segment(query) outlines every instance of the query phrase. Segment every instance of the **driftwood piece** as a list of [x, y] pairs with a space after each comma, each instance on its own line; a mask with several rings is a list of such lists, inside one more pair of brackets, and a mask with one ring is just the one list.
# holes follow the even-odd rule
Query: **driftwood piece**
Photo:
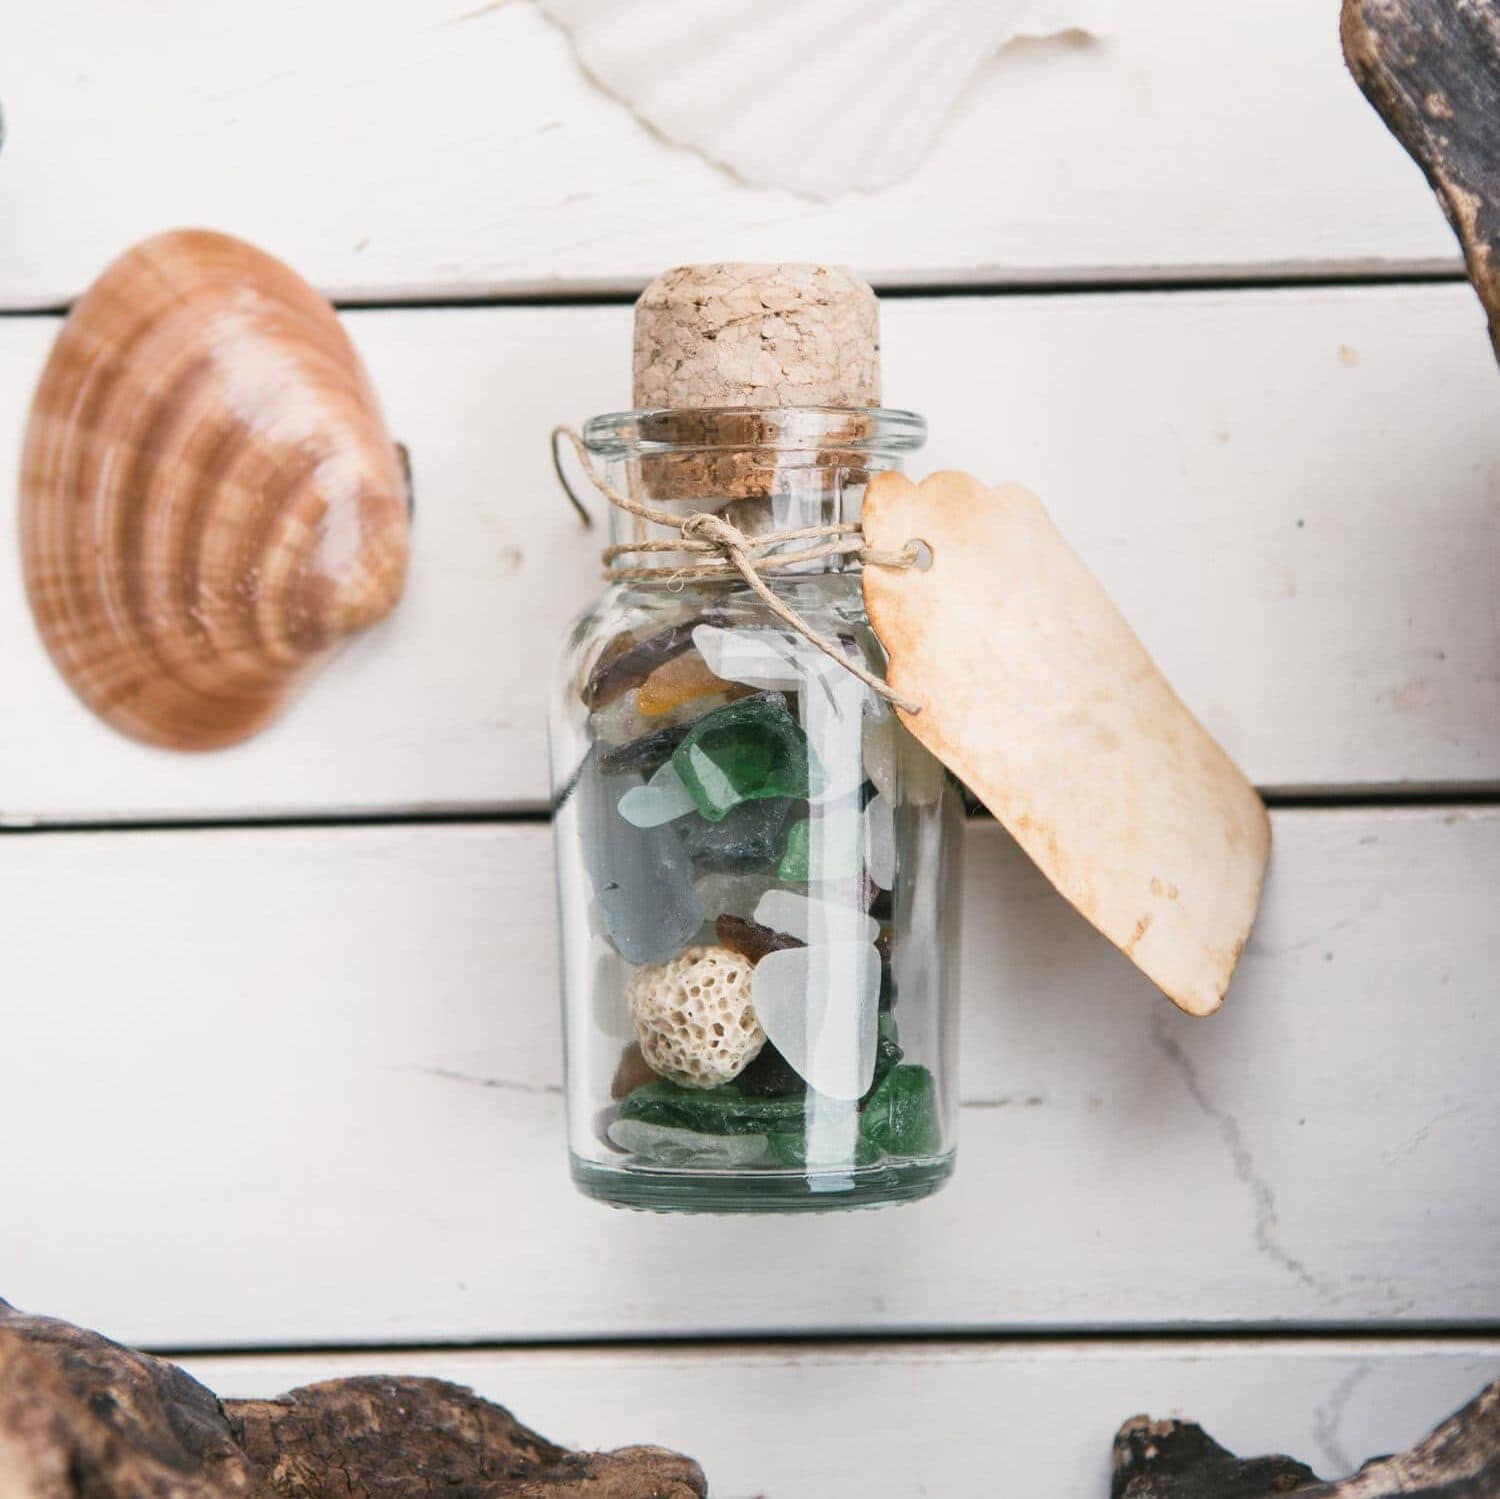
[[1426, 174], [1461, 242], [1469, 275], [1488, 314], [1492, 343], [1500, 359], [1500, 268], [1495, 259], [1500, 232], [1500, 14], [1493, 0], [1343, 0], [1341, 30], [1345, 57], [1358, 84], [1390, 128]]
[[1272, 1499], [1290, 1493], [1301, 1499], [1467, 1499], [1496, 1499], [1500, 1494], [1500, 1383], [1498, 1379], [1406, 1453], [1371, 1460], [1358, 1473], [1336, 1482], [1323, 1482], [1305, 1465], [1282, 1455], [1238, 1460], [1194, 1423], [1133, 1417], [1116, 1433], [1111, 1499]]
[[271, 1400], [224, 1401], [173, 1365], [61, 1321], [22, 1314], [0, 1301], [0, 1495], [7, 1499], [344, 1499], [660, 1499], [704, 1499], [707, 1484], [696, 1462], [657, 1447], [633, 1447], [610, 1453], [576, 1453], [554, 1445], [467, 1389], [434, 1379], [363, 1378], [323, 1382]]

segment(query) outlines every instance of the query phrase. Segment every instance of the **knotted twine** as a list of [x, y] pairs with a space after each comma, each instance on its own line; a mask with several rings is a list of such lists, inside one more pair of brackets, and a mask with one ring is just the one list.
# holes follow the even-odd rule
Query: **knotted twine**
[[[648, 522], [680, 533], [679, 539], [646, 541], [611, 545], [601, 553], [607, 580], [666, 578], [676, 581], [722, 577], [736, 571], [776, 618], [886, 700], [915, 716], [922, 708], [847, 655], [834, 640], [820, 633], [772, 591], [761, 575], [833, 556], [855, 557], [860, 564], [909, 569], [921, 560], [921, 547], [911, 541], [899, 552], [883, 552], [867, 546], [859, 522], [842, 522], [769, 532], [752, 537], [714, 512], [696, 512], [683, 516], [642, 503], [615, 488], [598, 473], [578, 431], [562, 424], [551, 433], [552, 458], [561, 486], [587, 527], [594, 521], [571, 487], [560, 461], [559, 438], [568, 440], [592, 486], [613, 506]], [[692, 553], [703, 560], [678, 566], [617, 566], [617, 559], [633, 553]], [[813, 543], [798, 550], [767, 556], [766, 552], [797, 542]]]

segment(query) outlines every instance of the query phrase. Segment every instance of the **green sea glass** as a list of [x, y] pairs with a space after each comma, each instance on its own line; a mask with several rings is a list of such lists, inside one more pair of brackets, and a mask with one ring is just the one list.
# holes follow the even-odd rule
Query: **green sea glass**
[[[779, 880], [792, 883], [856, 879], [864, 873], [864, 818], [858, 810], [841, 809], [826, 814], [814, 822], [804, 818], [791, 826], [777, 871]], [[812, 833], [815, 826], [818, 834], [815, 848]]]
[[620, 1117], [711, 1134], [757, 1134], [801, 1128], [804, 1116], [804, 1098], [796, 1096], [746, 1096], [733, 1082], [708, 1090], [685, 1089], [667, 1081], [646, 1084], [630, 1093], [621, 1103]]
[[943, 1145], [937, 1113], [935, 1083], [930, 1071], [921, 1065], [900, 1065], [893, 1068], [871, 1094], [861, 1114], [861, 1134], [874, 1146], [888, 1155], [917, 1157], [936, 1155]]
[[868, 1104], [885, 1079], [903, 1061], [904, 1051], [898, 1043], [895, 1018], [888, 1012], [879, 1014], [877, 1047], [872, 1086], [865, 1096], [864, 1103]]
[[773, 1132], [768, 1138], [769, 1146], [768, 1162], [781, 1167], [801, 1168], [832, 1165], [861, 1167], [876, 1164], [880, 1157], [880, 1150], [862, 1135], [855, 1137], [852, 1161], [845, 1158], [834, 1161], [808, 1153], [806, 1132], [802, 1131]]
[[773, 797], [807, 797], [815, 773], [806, 736], [781, 701], [773, 697], [753, 697], [729, 704], [697, 719], [671, 759], [702, 818], [717, 823], [744, 802]]

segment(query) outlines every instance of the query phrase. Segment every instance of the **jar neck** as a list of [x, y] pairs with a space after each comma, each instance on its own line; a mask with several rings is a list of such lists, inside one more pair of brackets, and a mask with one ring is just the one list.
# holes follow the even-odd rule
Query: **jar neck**
[[[676, 410], [619, 413], [593, 419], [585, 426], [584, 439], [594, 465], [607, 483], [638, 501], [681, 518], [703, 512], [718, 514], [749, 536], [858, 521], [866, 486], [875, 473], [900, 467], [903, 457], [925, 441], [925, 423], [915, 414], [887, 409], [799, 408]], [[615, 545], [675, 539], [675, 530], [610, 506], [610, 536]], [[779, 577], [836, 571], [850, 565], [847, 558], [829, 557], [795, 565]], [[653, 553], [648, 561], [663, 567], [685, 566], [695, 559], [688, 552]], [[787, 550], [808, 546], [789, 542]]]

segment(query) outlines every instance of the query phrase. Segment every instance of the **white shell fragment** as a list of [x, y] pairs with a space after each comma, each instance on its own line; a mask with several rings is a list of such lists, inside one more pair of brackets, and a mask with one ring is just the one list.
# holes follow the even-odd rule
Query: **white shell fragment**
[[868, 487], [862, 523], [871, 548], [897, 551], [914, 537], [926, 541], [933, 558], [927, 570], [866, 567], [861, 583], [870, 619], [889, 655], [888, 679], [896, 690], [922, 704], [920, 713], [899, 715], [908, 728], [981, 798], [1062, 894], [1186, 1012], [1205, 1016], [1221, 1003], [1254, 919], [1271, 843], [1267, 813], [1249, 782], [1178, 698], [1096, 579], [1067, 545], [1036, 497], [1016, 484], [989, 488], [965, 473], [932, 474], [919, 487], [896, 473], [880, 473]]
[[648, 828], [660, 826], [694, 810], [694, 803], [672, 762], [668, 759], [646, 783], [627, 789], [619, 799], [618, 808], [621, 818], [637, 827]]
[[880, 959], [870, 942], [839, 941], [766, 953], [753, 968], [752, 995], [755, 1012], [767, 1037], [809, 1087], [832, 1099], [857, 1100], [869, 1089], [873, 1078], [877, 1044]]
[[689, 948], [668, 962], [640, 967], [632, 974], [625, 993], [645, 1062], [658, 1074], [687, 1088], [712, 1088], [737, 1076], [761, 1052], [766, 1036], [750, 1003], [752, 966], [746, 958], [729, 949], [715, 946]]
[[[926, 155], [961, 96], [1002, 45], [1013, 38], [1095, 30], [1108, 21], [1109, 0], [929, 0], [924, 4], [871, 4], [864, 0], [668, 0], [539, 0], [542, 10], [564, 30], [589, 76], [633, 111], [653, 131], [758, 185], [774, 185], [817, 197], [878, 188], [905, 176]], [[1061, 54], [1048, 65], [1066, 68], [1071, 59]]]
[[821, 944], [840, 940], [874, 942], [879, 935], [880, 925], [876, 919], [861, 910], [803, 895], [793, 890], [771, 889], [763, 894], [755, 908], [753, 918], [757, 923], [808, 943]]

